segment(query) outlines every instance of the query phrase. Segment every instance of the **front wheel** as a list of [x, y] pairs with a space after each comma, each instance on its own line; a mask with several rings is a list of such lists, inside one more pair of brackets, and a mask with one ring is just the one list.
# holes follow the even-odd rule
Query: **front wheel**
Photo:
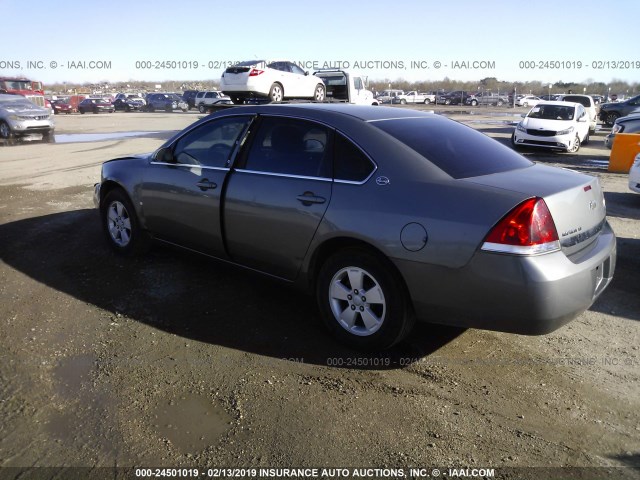
[[365, 250], [355, 249], [346, 249], [331, 256], [323, 265], [318, 275], [316, 287], [316, 297], [323, 320], [330, 331], [342, 342], [356, 349], [374, 351], [388, 348], [401, 341], [409, 332], [415, 321], [402, 280], [398, 274], [394, 274], [393, 266], [384, 258]]
[[567, 150], [568, 153], [576, 153], [579, 151], [580, 147], [580, 140], [578, 135], [577, 133], [574, 140]]
[[477, 106], [478, 104], [477, 100], [472, 100], [471, 103], [472, 106]]
[[427, 98], [424, 100], [424, 104], [428, 104], [432, 103], [429, 101], [431, 100]]
[[324, 101], [325, 97], [325, 86], [321, 84], [318, 84], [315, 89], [314, 94], [314, 100], [318, 102], [320, 102]]
[[582, 142], [581, 141], [581, 145], [588, 145], [590, 141], [590, 130], [588, 130], [586, 135]]
[[281, 85], [277, 83], [274, 83], [271, 87], [268, 96], [271, 102], [280, 102], [284, 99], [283, 89]]
[[619, 116], [619, 115], [613, 112], [607, 114], [604, 121], [607, 126], [613, 126], [613, 125]]
[[120, 254], [129, 256], [141, 254], [147, 250], [150, 242], [149, 237], [141, 228], [134, 208], [131, 202], [125, 193], [119, 189], [108, 192], [104, 200], [101, 210], [101, 216], [104, 233], [111, 248], [116, 252]]
[[501, 100], [500, 99], [497, 103], [497, 106], [503, 106], [504, 102]]
[[201, 103], [198, 107], [198, 111], [201, 113], [205, 113], [206, 110], [204, 105], [202, 104]]

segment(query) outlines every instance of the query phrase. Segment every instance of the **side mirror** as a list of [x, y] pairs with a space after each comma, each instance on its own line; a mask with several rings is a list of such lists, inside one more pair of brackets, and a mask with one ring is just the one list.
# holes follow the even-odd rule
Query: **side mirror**
[[175, 163], [175, 159], [172, 152], [171, 148], [167, 147], [164, 147], [159, 150], [158, 151], [155, 156], [155, 160], [158, 162], [165, 163]]

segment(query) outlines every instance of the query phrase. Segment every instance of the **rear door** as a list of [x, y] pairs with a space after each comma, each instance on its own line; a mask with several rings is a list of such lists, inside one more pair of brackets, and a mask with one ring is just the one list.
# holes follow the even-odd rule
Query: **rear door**
[[331, 146], [333, 134], [329, 127], [310, 121], [274, 116], [265, 116], [245, 146], [234, 170], [229, 179], [225, 195], [223, 218], [226, 244], [230, 257], [240, 264], [290, 280], [295, 278], [319, 224], [325, 213], [331, 197], [332, 187], [332, 163]]

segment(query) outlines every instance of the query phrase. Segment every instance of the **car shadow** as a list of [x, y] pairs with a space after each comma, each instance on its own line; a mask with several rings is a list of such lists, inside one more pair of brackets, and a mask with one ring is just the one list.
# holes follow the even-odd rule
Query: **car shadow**
[[141, 258], [123, 258], [110, 251], [103, 236], [95, 210], [85, 209], [14, 221], [0, 226], [0, 258], [9, 266], [41, 283], [102, 309], [186, 338], [276, 358], [299, 360], [314, 364], [365, 369], [399, 368], [428, 356], [460, 335], [463, 329], [418, 323], [408, 339], [391, 349], [379, 354], [365, 354], [354, 351], [336, 342], [321, 323], [313, 299], [284, 284], [245, 270], [174, 248], [156, 247]]
[[607, 207], [607, 215], [612, 217], [633, 219], [634, 220], [640, 220], [640, 195], [629, 190], [628, 192], [606, 192], [604, 194]]
[[598, 312], [640, 321], [640, 286], [640, 249], [640, 239], [617, 236], [617, 255], [616, 268], [612, 282], [590, 309]]

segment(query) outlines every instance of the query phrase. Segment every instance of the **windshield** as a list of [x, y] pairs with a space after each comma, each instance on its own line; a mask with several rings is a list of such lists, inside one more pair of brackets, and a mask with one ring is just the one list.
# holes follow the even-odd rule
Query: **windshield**
[[31, 81], [10, 80], [12, 81], [6, 81], [0, 82], [0, 84], [4, 89], [8, 91], [13, 90], [27, 90], [32, 91]]
[[540, 105], [533, 108], [526, 117], [540, 119], [555, 120], [570, 121], [574, 119], [575, 111], [575, 106], [547, 105]]
[[40, 108], [34, 104], [23, 99], [17, 101], [9, 100], [0, 100], [0, 108], [13, 109], [36, 109], [40, 110]]

